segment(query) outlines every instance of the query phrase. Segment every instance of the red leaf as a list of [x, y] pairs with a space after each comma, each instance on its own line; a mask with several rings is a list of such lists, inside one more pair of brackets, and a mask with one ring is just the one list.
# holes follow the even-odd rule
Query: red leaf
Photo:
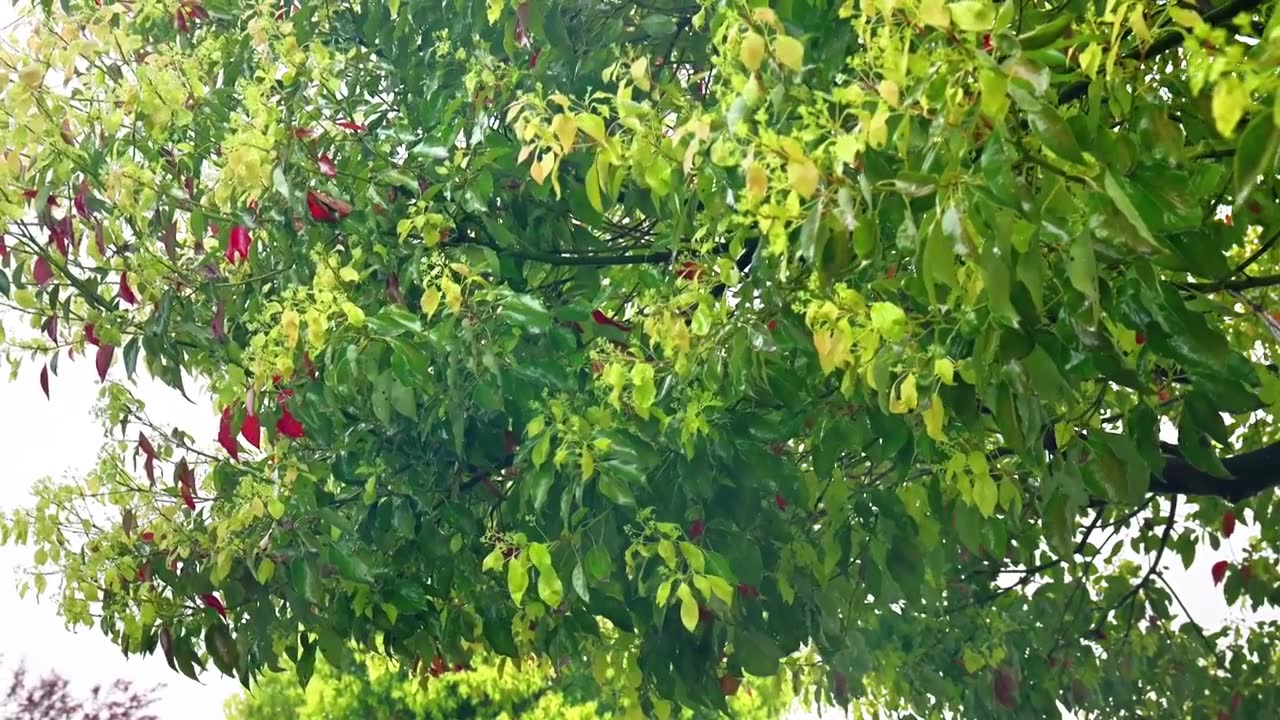
[[282, 407], [282, 416], [277, 420], [276, 427], [277, 432], [287, 437], [294, 439], [305, 437], [305, 432], [302, 425], [289, 411], [287, 407]]
[[508, 431], [504, 431], [504, 454], [509, 455], [514, 455], [518, 448], [518, 439], [514, 432]]
[[1215, 563], [1211, 569], [1211, 575], [1215, 586], [1221, 584], [1224, 579], [1229, 566], [1229, 561], [1223, 560]]
[[760, 594], [758, 589], [754, 586], [744, 583], [739, 583], [737, 589], [740, 596], [748, 600], [757, 599]]
[[343, 120], [341, 121], [337, 121], [336, 125], [339, 127], [349, 131], [358, 133], [363, 132], [367, 129], [365, 126], [355, 122], [347, 120]]
[[705, 524], [703, 520], [699, 519], [693, 521], [690, 525], [688, 532], [688, 535], [691, 540], [697, 540], [705, 533]]
[[255, 448], [260, 448], [260, 423], [259, 418], [255, 415], [246, 415], [243, 425], [241, 427], [241, 434], [244, 439]]
[[702, 272], [702, 267], [697, 263], [690, 261], [685, 261], [677, 271], [677, 276], [683, 280], [696, 281], [700, 276]]
[[238, 446], [235, 439], [235, 434], [231, 426], [232, 418], [232, 409], [229, 405], [223, 412], [221, 418], [218, 431], [218, 442], [227, 452], [233, 460], [238, 460]]
[[39, 257], [34, 264], [33, 269], [33, 276], [38, 286], [42, 286], [46, 284], [52, 279], [53, 275], [51, 267], [47, 259], [43, 257]]
[[128, 281], [127, 272], [122, 272], [120, 278], [118, 293], [118, 297], [124, 302], [131, 305], [136, 305], [138, 301], [137, 297], [133, 290], [130, 286]]
[[184, 483], [180, 487], [180, 494], [184, 504], [190, 511], [194, 512], [196, 508], [193, 492], [190, 486]]
[[631, 327], [621, 323], [611, 318], [599, 309], [592, 310], [592, 318], [597, 324], [611, 326], [625, 333], [630, 331]]
[[149, 564], [145, 563], [139, 567], [136, 574], [136, 581], [143, 584], [149, 580], [151, 572]]
[[75, 210], [84, 220], [92, 220], [92, 214], [89, 210], [87, 205], [88, 187], [87, 182], [82, 182], [79, 186], [73, 198], [73, 206]]
[[206, 606], [214, 610], [225, 619], [227, 615], [226, 608], [217, 596], [211, 593], [210, 593], [200, 595], [200, 599], [204, 602]]
[[1139, 346], [1145, 345], [1146, 339], [1145, 334], [1141, 332], [1137, 332], [1135, 336], [1135, 344]]
[[58, 320], [56, 315], [48, 317], [43, 324], [42, 329], [52, 342], [57, 343], [57, 336]]
[[308, 128], [296, 128], [293, 132], [295, 138], [302, 140], [307, 140], [313, 137], [315, 133]]
[[9, 250], [2, 234], [0, 234], [0, 259], [6, 259], [8, 255]]
[[99, 255], [106, 256], [107, 252], [104, 227], [100, 221], [95, 224], [95, 244]]
[[101, 343], [95, 332], [95, 323], [86, 323], [84, 327], [85, 338], [88, 343], [94, 346], [99, 346]]
[[325, 153], [319, 156], [317, 161], [321, 174], [327, 177], [332, 178], [336, 177], [337, 173], [335, 164], [331, 157]]
[[229, 263], [233, 265], [248, 259], [252, 240], [248, 228], [242, 225], [237, 225], [232, 227], [228, 237], [227, 247], [224, 256]]
[[155, 469], [154, 464], [155, 456], [148, 456], [144, 463], [144, 471], [146, 472], [149, 482], [149, 484], [153, 489], [155, 485]]
[[150, 543], [154, 542], [154, 533], [150, 531], [146, 531], [141, 534], [141, 540], [145, 543]]
[[100, 382], [105, 382], [106, 377], [112, 362], [114, 351], [114, 347], [110, 345], [103, 345], [98, 348], [95, 358], [95, 363]]
[[788, 502], [780, 493], [775, 496], [775, 503], [777, 507], [781, 510], [785, 510], [788, 506]]
[[214, 337], [218, 342], [224, 342], [226, 338], [224, 326], [225, 316], [225, 307], [223, 302], [219, 301], [216, 307], [211, 323], [211, 330]]
[[1224, 537], [1230, 538], [1234, 532], [1236, 525], [1236, 517], [1234, 512], [1229, 511], [1224, 514], [1222, 521], [1222, 532]]
[[998, 703], [1006, 709], [1015, 709], [1018, 705], [1018, 680], [1012, 669], [1007, 667], [1001, 667], [994, 673], [992, 684], [994, 694]]
[[776, 331], [778, 324], [777, 320], [769, 320], [766, 326], [770, 332]]
[[541, 52], [541, 48], [537, 48], [534, 52], [530, 58], [528, 68], [532, 69], [536, 68], [539, 58]]
[[40, 386], [46, 396], [47, 399], [51, 399], [49, 388], [49, 382], [48, 365], [42, 368], [39, 378]]
[[181, 9], [175, 12], [175, 26], [178, 31], [185, 34], [189, 32], [189, 26], [187, 22], [186, 15]]
[[308, 192], [306, 198], [306, 202], [309, 214], [312, 220], [316, 222], [324, 222], [328, 223], [333, 222], [336, 218], [330, 209], [320, 201], [314, 192]]
[[333, 223], [347, 216], [354, 209], [351, 205], [333, 196], [318, 191], [308, 191], [306, 201], [309, 214], [312, 220], [318, 222]]
[[149, 458], [157, 456], [154, 448], [147, 437], [141, 431], [139, 432], [138, 445], [139, 449]]

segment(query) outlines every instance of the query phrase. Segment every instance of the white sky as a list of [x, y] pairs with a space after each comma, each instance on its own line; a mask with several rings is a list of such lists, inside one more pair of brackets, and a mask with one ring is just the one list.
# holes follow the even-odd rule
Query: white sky
[[[200, 684], [170, 670], [161, 655], [127, 658], [97, 630], [68, 632], [50, 601], [37, 602], [33, 594], [19, 600], [15, 586], [22, 568], [30, 563], [30, 549], [1, 547], [0, 556], [0, 663], [5, 671], [23, 660], [34, 675], [54, 669], [72, 681], [73, 687], [84, 693], [93, 685], [125, 678], [141, 686], [163, 685], [160, 704], [153, 709], [162, 720], [215, 720], [223, 717], [223, 701], [238, 690], [238, 684], [213, 672]], [[63, 362], [61, 375], [51, 378], [52, 401], [46, 400], [37, 383], [38, 365], [25, 366], [16, 383], [7, 383], [8, 368], [0, 368], [0, 454], [4, 472], [0, 480], [0, 512], [27, 504], [30, 488], [40, 477], [78, 476], [91, 467], [104, 434], [90, 413], [97, 397], [97, 380], [91, 361], [81, 357], [75, 362]], [[1219, 559], [1239, 560], [1232, 546], [1244, 543], [1253, 533], [1243, 524], [1233, 539], [1214, 552], [1205, 546], [1188, 572], [1171, 552], [1165, 556], [1166, 575], [1197, 621], [1210, 628], [1241, 617], [1239, 610], [1230, 615], [1220, 592], [1210, 581], [1210, 566]], [[159, 422], [178, 422], [198, 437], [203, 425], [212, 439], [216, 425], [206, 406], [188, 404], [176, 392], [147, 380], [138, 388], [151, 416]], [[0, 34], [7, 34], [6, 27], [14, 17], [12, 0], [0, 0]], [[16, 318], [0, 314], [0, 319], [12, 331]], [[123, 375], [118, 358], [112, 377]]]

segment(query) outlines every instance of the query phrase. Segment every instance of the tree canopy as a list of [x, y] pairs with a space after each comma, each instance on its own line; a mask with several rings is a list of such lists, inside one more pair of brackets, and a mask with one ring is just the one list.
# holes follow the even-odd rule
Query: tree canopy
[[[812, 699], [921, 716], [1053, 715], [1061, 704], [1104, 717], [1259, 717], [1278, 704], [1275, 623], [1243, 620], [1213, 631], [1190, 618], [1163, 568], [1212, 553], [1211, 581], [1241, 611], [1276, 602], [1280, 456], [1277, 290], [1280, 13], [1274, 0], [1151, 2], [1123, 0], [677, 0], [45, 1], [28, 9], [34, 28], [1, 53], [0, 293], [7, 308], [5, 356], [16, 378], [57, 394], [59, 368], [94, 358], [107, 440], [86, 478], [41, 486], [34, 507], [7, 516], [0, 535], [35, 546], [33, 589], [55, 598], [70, 626], [96, 626], [128, 653], [160, 652], [183, 674], [219, 669], [247, 683], [288, 659], [306, 679], [318, 656], [344, 668], [354, 643], [426, 673], [434, 656], [461, 663], [474, 653], [581, 660], [622, 676], [634, 710], [664, 718], [677, 707], [720, 709], [741, 676], [785, 676]], [[209, 406], [215, 419], [172, 428], [151, 422], [132, 382], [144, 373]]]
[[[612, 676], [605, 667], [587, 668], [577, 662], [553, 668], [549, 662], [517, 667], [508, 660], [482, 656], [473, 657], [471, 664], [447, 666], [433, 658], [424, 677], [416, 679], [406, 668], [374, 653], [360, 653], [353, 669], [339, 670], [318, 657], [313, 675], [304, 689], [295, 672], [269, 673], [258, 680], [251, 689], [227, 701], [227, 720], [276, 720], [281, 717], [300, 720], [456, 720], [467, 717], [488, 720], [586, 720], [626, 717], [628, 699], [620, 676]], [[789, 695], [778, 679], [745, 683], [729, 700], [731, 716], [740, 720], [778, 720], [787, 708]], [[712, 720], [718, 713], [685, 709], [679, 717], [689, 720]]]

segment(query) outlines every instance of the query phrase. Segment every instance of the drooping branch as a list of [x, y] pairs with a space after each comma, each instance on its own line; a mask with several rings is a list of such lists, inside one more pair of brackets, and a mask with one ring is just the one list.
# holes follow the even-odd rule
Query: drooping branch
[[1164, 469], [1152, 478], [1152, 491], [1163, 494], [1180, 494], [1196, 496], [1214, 496], [1233, 502], [1238, 502], [1267, 491], [1280, 484], [1280, 441], [1262, 448], [1226, 458], [1222, 461], [1231, 478], [1221, 478], [1194, 467], [1186, 460], [1180, 457], [1167, 456]]

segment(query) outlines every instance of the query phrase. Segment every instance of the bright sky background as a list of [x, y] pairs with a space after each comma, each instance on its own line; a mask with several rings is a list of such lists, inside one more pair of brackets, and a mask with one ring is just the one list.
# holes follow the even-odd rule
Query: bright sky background
[[[20, 600], [15, 587], [22, 568], [30, 563], [30, 549], [5, 547], [0, 548], [0, 653], [3, 670], [24, 661], [34, 675], [54, 669], [72, 681], [73, 688], [85, 693], [95, 684], [126, 678], [141, 686], [163, 685], [161, 702], [153, 711], [163, 720], [220, 720], [224, 700], [239, 689], [238, 684], [213, 672], [200, 684], [168, 669], [162, 655], [127, 658], [96, 629], [72, 633], [65, 628], [51, 601], [38, 602], [32, 594]], [[62, 362], [60, 375], [50, 379], [52, 401], [46, 400], [37, 383], [38, 365], [25, 366], [14, 383], [7, 382], [9, 367], [0, 370], [0, 513], [27, 504], [30, 489], [40, 477], [76, 477], [92, 466], [104, 434], [92, 415], [98, 384], [91, 361], [80, 357], [74, 362]], [[1166, 575], [1198, 622], [1212, 629], [1231, 619], [1220, 592], [1210, 581], [1210, 566], [1219, 559], [1238, 560], [1232, 546], [1241, 547], [1254, 532], [1242, 524], [1235, 537], [1216, 552], [1205, 547], [1189, 571], [1170, 553], [1165, 556]], [[139, 393], [147, 403], [149, 414], [160, 423], [178, 423], [198, 437], [205, 426], [211, 443], [217, 424], [207, 405], [189, 405], [178, 394], [152, 381], [140, 382]], [[5, 35], [14, 15], [12, 0], [0, 0], [0, 35]], [[11, 332], [21, 322], [11, 314], [0, 312], [0, 319]], [[118, 361], [111, 376], [124, 375]]]

